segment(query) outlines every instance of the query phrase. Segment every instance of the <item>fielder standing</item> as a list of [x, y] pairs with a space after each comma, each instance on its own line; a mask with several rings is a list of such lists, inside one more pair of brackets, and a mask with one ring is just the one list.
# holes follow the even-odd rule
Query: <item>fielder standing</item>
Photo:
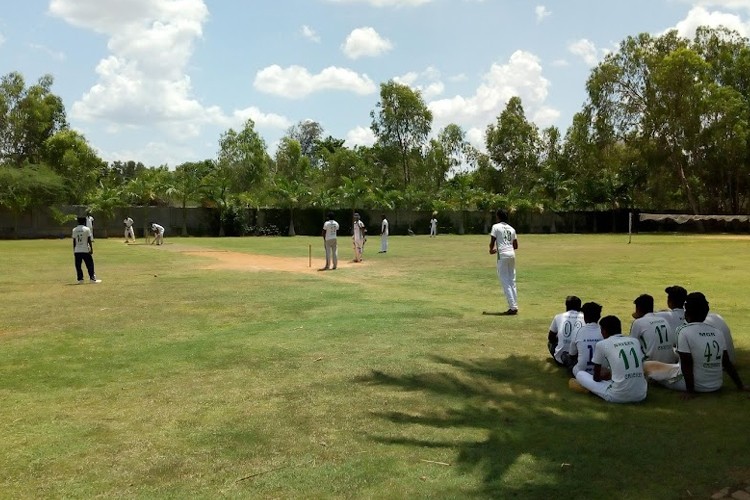
[[135, 244], [135, 239], [133, 227], [134, 222], [131, 217], [126, 217], [123, 221], [125, 228], [124, 233], [125, 239], [125, 243], [128, 243], [130, 239]]
[[385, 214], [382, 214], [381, 231], [381, 248], [379, 253], [386, 253], [388, 249], [389, 223], [386, 218]]
[[497, 274], [507, 300], [509, 309], [503, 314], [508, 315], [516, 315], [518, 311], [515, 262], [515, 252], [518, 248], [518, 243], [515, 229], [507, 223], [508, 219], [507, 213], [502, 210], [497, 210], [496, 217], [498, 222], [492, 227], [489, 248], [490, 254], [497, 254]]
[[[327, 215], [327, 220], [324, 224], [322, 234], [324, 240], [324, 244], [326, 259], [325, 267], [320, 270], [324, 271], [330, 269], [335, 270], [337, 267], [337, 232], [339, 229], [339, 224], [335, 221], [333, 212], [329, 212]], [[331, 261], [333, 265], [331, 268]]]
[[354, 262], [362, 262], [364, 245], [366, 241], [366, 231], [365, 224], [360, 219], [360, 215], [354, 212], [353, 231]]
[[85, 263], [91, 283], [100, 283], [95, 274], [93, 255], [93, 239], [91, 235], [91, 231], [86, 224], [87, 222], [86, 217], [77, 217], [78, 224], [72, 231], [74, 256], [74, 260], [78, 284], [83, 284], [84, 282], [82, 267], [82, 263]]

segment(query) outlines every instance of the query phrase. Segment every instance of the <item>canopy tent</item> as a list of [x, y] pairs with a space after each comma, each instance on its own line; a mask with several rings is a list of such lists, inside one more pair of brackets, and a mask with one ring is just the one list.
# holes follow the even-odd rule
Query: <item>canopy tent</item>
[[662, 214], [640, 213], [639, 216], [639, 221], [673, 221], [679, 224], [690, 222], [705, 221], [719, 221], [730, 222], [734, 221], [745, 222], [750, 222], [750, 215], [700, 215], [678, 214]]

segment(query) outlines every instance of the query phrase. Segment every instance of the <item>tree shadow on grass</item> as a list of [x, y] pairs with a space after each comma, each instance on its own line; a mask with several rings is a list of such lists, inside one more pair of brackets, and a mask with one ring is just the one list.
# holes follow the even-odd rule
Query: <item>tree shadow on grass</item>
[[[429, 449], [455, 449], [455, 466], [463, 473], [479, 474], [482, 478], [481, 490], [460, 494], [494, 498], [542, 498], [601, 497], [618, 498], [639, 493], [638, 489], [628, 491], [628, 472], [637, 475], [640, 466], [621, 463], [620, 457], [610, 457], [612, 447], [624, 446], [623, 451], [639, 450], [631, 441], [643, 405], [608, 405], [593, 397], [568, 391], [566, 384], [568, 376], [553, 365], [537, 358], [514, 356], [502, 359], [461, 360], [434, 356], [430, 359], [438, 365], [433, 371], [395, 376], [376, 370], [358, 381], [368, 385], [420, 392], [439, 403], [425, 412], [405, 410], [377, 413], [378, 417], [402, 426], [412, 426], [406, 432], [398, 431], [391, 435], [370, 435], [371, 440], [381, 443]], [[611, 418], [616, 418], [618, 432], [610, 432]], [[623, 479], [611, 474], [612, 467], [618, 467]], [[446, 437], [446, 429], [454, 429], [454, 436]], [[617, 414], [612, 414], [613, 406], [617, 406]], [[607, 491], [619, 493], [607, 495]]]

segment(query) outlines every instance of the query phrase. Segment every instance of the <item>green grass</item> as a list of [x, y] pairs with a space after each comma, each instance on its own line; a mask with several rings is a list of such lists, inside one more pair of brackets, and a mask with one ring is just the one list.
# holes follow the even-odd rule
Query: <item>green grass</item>
[[[203, 269], [212, 258], [174, 251], [192, 247], [307, 259], [309, 245], [313, 246], [313, 267], [323, 263], [321, 238], [167, 239], [166, 246], [124, 245], [120, 239], [97, 240], [95, 258], [101, 285], [75, 286], [70, 241], [0, 241], [0, 292], [4, 305], [0, 323], [0, 498], [68, 497], [219, 498], [704, 498], [723, 487], [750, 481], [747, 423], [748, 398], [727, 380], [723, 392], [683, 402], [676, 394], [653, 386], [645, 404], [616, 406], [567, 390], [567, 376], [547, 360], [546, 335], [552, 316], [563, 309], [564, 296], [572, 293], [604, 305], [603, 314], [617, 314], [628, 329], [633, 298], [650, 292], [661, 307], [665, 301], [664, 286], [675, 284], [702, 291], [733, 328], [741, 376], [750, 384], [750, 306], [747, 299], [750, 269], [746, 262], [749, 239], [671, 235], [627, 236], [521, 235], [517, 263], [521, 314], [516, 317], [482, 316], [481, 311], [506, 309], [485, 237], [445, 235], [436, 239], [392, 237], [389, 253], [377, 255], [377, 237], [369, 242], [364, 266], [352, 264], [330, 273]], [[346, 238], [339, 249], [342, 261], [352, 257]]]

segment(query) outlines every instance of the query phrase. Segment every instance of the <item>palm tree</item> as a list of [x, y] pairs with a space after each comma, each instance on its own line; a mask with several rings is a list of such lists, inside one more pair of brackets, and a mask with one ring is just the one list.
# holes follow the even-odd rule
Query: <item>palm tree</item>
[[297, 180], [293, 180], [283, 177], [279, 177], [276, 181], [275, 185], [272, 189], [273, 194], [284, 208], [288, 208], [290, 213], [290, 221], [288, 233], [289, 236], [295, 236], [294, 219], [294, 210], [302, 205], [312, 194], [309, 188], [303, 183]]
[[114, 216], [114, 212], [116, 208], [124, 206], [123, 194], [121, 189], [100, 182], [98, 187], [91, 193], [87, 199], [87, 203], [91, 212], [95, 213], [101, 218], [102, 222], [101, 226], [103, 231], [103, 238], [108, 238], [108, 223]]

